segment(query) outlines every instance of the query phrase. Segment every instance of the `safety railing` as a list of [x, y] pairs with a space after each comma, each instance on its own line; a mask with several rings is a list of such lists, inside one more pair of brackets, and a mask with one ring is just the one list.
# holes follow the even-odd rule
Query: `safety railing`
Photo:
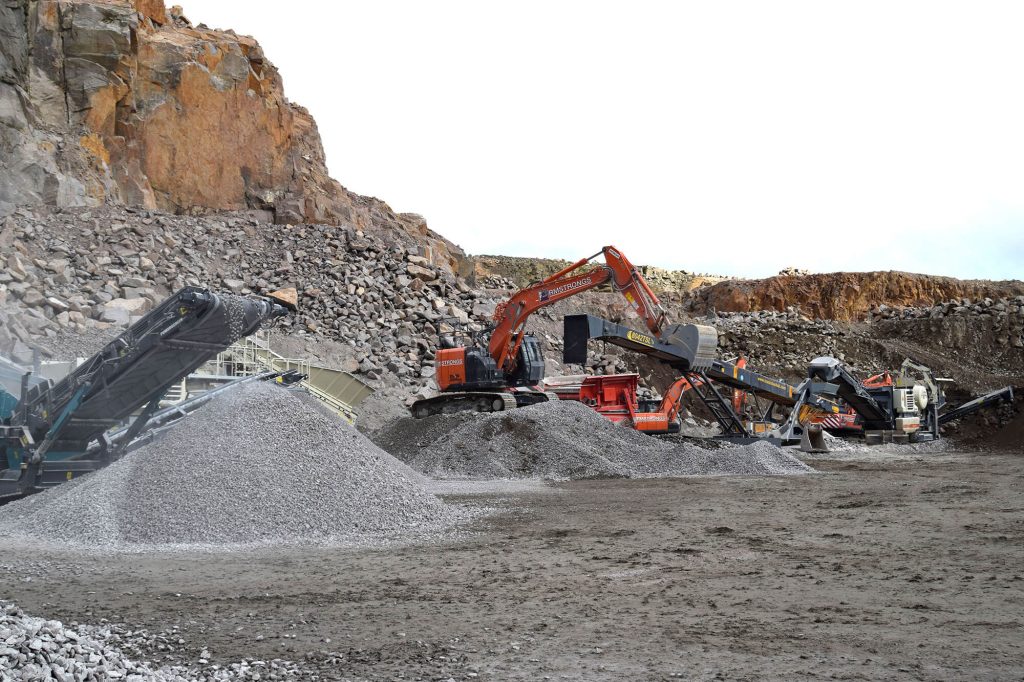
[[222, 376], [248, 376], [269, 370], [281, 371], [294, 370], [307, 376], [301, 383], [308, 392], [352, 424], [357, 416], [356, 408], [373, 393], [373, 389], [348, 372], [315, 364], [308, 359], [288, 358], [272, 350], [268, 334], [260, 333], [240, 340], [221, 353], [204, 368], [208, 372]]

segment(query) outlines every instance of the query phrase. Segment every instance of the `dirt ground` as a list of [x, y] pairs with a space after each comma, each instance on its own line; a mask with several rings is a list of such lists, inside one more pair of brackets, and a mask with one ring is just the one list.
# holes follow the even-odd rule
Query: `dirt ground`
[[1024, 455], [972, 453], [887, 457], [877, 453], [858, 459], [814, 460], [822, 474], [790, 477], [586, 481], [448, 498], [501, 510], [475, 523], [466, 537], [443, 545], [413, 545], [383, 550], [328, 550], [192, 555], [77, 558], [34, 550], [4, 548], [0, 562], [8, 574], [2, 594], [35, 615], [81, 622], [116, 621], [155, 631], [176, 627], [184, 643], [173, 656], [195, 661], [206, 646], [217, 663], [253, 656], [304, 661], [324, 679], [485, 680], [841, 679], [1008, 680], [1024, 676]]

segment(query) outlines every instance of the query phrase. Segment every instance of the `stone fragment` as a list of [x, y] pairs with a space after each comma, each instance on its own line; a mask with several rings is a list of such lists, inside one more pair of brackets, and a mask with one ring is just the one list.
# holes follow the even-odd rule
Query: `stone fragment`
[[70, 310], [69, 304], [55, 297], [47, 297], [45, 300], [46, 304], [50, 306], [56, 313], [62, 313]]
[[410, 263], [407, 267], [406, 270], [408, 274], [424, 282], [433, 282], [437, 278], [435, 273], [430, 269]]

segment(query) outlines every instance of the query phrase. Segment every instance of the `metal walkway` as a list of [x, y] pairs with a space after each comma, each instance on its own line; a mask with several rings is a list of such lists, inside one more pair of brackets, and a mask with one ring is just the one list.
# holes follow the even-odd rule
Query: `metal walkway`
[[374, 392], [372, 388], [350, 373], [316, 364], [304, 359], [287, 358], [272, 350], [268, 334], [260, 333], [240, 340], [217, 356], [203, 368], [214, 374], [224, 376], [249, 376], [268, 371], [296, 371], [307, 376], [300, 384], [303, 388], [349, 422], [353, 424], [357, 416], [356, 408]]

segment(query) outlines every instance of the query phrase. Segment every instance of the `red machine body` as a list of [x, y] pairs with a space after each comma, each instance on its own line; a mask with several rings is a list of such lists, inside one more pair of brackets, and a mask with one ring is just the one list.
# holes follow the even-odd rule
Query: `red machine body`
[[680, 378], [668, 389], [660, 400], [640, 398], [639, 375], [634, 373], [625, 374], [564, 377], [546, 381], [545, 390], [557, 394], [560, 400], [575, 400], [589, 406], [610, 421], [648, 433], [673, 433], [679, 430], [678, 419], [682, 395], [693, 387], [688, 378]]

